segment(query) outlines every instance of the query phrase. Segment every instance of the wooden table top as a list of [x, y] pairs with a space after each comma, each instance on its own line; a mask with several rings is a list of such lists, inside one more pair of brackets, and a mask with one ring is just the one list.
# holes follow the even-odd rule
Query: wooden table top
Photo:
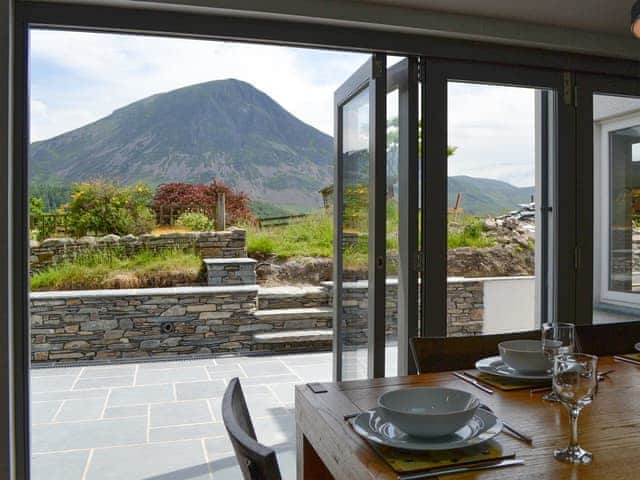
[[472, 392], [502, 419], [533, 438], [533, 445], [529, 446], [502, 432], [496, 439], [508, 450], [514, 450], [518, 458], [526, 461], [523, 466], [446, 476], [450, 480], [465, 479], [614, 479], [640, 479], [640, 366], [614, 360], [610, 357], [601, 357], [598, 370], [616, 369], [605, 381], [600, 382], [599, 391], [592, 404], [583, 409], [579, 421], [579, 437], [581, 446], [595, 455], [590, 465], [568, 465], [555, 460], [552, 456], [553, 449], [566, 447], [569, 439], [569, 420], [565, 407], [560, 404], [542, 401], [541, 394], [531, 394], [529, 389], [509, 392], [494, 389], [494, 394], [488, 394], [457, 378], [449, 372], [337, 383], [323, 383], [327, 393], [314, 393], [306, 384], [296, 387], [296, 422], [300, 440], [301, 433], [335, 479], [396, 479], [397, 475], [352, 428], [343, 415], [375, 407], [378, 396], [386, 391], [408, 386], [429, 386], [452, 387]]

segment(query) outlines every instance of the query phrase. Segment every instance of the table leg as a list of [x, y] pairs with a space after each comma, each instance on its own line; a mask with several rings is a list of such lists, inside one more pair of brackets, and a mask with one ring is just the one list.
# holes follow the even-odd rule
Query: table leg
[[311, 444], [304, 435], [299, 426], [296, 426], [296, 436], [297, 444], [296, 448], [297, 466], [297, 480], [311, 479], [316, 480], [335, 480], [319, 457]]

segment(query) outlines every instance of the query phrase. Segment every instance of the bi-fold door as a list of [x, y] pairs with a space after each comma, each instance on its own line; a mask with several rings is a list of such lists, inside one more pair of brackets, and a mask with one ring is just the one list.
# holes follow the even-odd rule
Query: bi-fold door
[[336, 127], [334, 325], [335, 378], [340, 380], [410, 373], [414, 371], [408, 344], [414, 335], [434, 336], [477, 335], [536, 329], [544, 322], [576, 321], [576, 273], [580, 262], [576, 236], [576, 94], [574, 76], [561, 72], [481, 63], [425, 58], [405, 58], [394, 62], [376, 53], [335, 94]]
[[418, 213], [418, 164], [417, 149], [418, 113], [417, 60], [413, 58], [388, 58], [392, 65], [387, 68], [387, 56], [376, 53], [335, 92], [335, 110], [336, 168], [334, 190], [335, 242], [334, 271], [334, 358], [335, 378], [341, 380], [392, 375], [413, 370], [409, 363], [408, 338], [417, 333], [418, 285], [418, 268], [416, 264]]

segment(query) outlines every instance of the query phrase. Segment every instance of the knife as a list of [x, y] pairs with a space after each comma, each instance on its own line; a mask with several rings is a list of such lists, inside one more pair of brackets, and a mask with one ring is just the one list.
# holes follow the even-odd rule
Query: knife
[[468, 383], [473, 385], [484, 392], [490, 394], [494, 394], [493, 390], [481, 384], [477, 381], [471, 377], [468, 377], [464, 375], [457, 372], [452, 372], [453, 375], [462, 380]]
[[398, 476], [398, 480], [420, 480], [439, 477], [439, 476], [462, 473], [508, 467], [513, 466], [524, 465], [524, 461], [517, 459], [507, 459], [496, 462], [489, 462], [476, 465], [453, 467], [440, 468], [438, 469], [420, 473], [407, 474]]

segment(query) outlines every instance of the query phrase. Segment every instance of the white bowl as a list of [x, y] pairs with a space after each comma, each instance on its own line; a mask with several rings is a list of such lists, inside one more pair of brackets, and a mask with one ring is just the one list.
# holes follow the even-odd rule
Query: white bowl
[[552, 363], [544, 354], [542, 348], [542, 342], [539, 340], [510, 340], [498, 344], [500, 356], [503, 362], [508, 366], [520, 372], [544, 372], [552, 367]]
[[469, 392], [448, 388], [426, 387], [418, 387], [416, 388], [405, 388], [385, 393], [378, 398], [378, 404], [385, 419], [393, 424], [409, 435], [429, 438], [450, 435], [461, 428], [472, 419], [480, 403], [479, 399]]

